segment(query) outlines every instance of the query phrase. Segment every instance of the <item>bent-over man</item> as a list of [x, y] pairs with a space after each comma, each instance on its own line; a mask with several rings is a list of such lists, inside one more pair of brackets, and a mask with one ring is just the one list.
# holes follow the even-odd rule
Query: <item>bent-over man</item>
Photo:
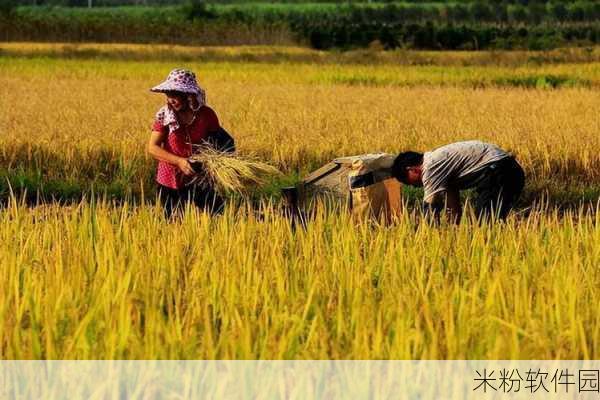
[[423, 154], [411, 151], [401, 153], [396, 157], [392, 169], [394, 177], [405, 184], [424, 188], [424, 202], [427, 209], [437, 214], [445, 208], [455, 222], [459, 222], [462, 211], [459, 194], [461, 190], [473, 188], [477, 194], [474, 204], [478, 217], [485, 218], [493, 214], [504, 220], [517, 201], [524, 187], [525, 177], [523, 170], [513, 156], [495, 145], [477, 141], [465, 141], [446, 145]]

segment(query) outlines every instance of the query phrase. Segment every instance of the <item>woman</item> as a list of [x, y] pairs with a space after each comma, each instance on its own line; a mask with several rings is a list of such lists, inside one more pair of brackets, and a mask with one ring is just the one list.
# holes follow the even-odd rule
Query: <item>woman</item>
[[194, 144], [199, 144], [208, 139], [211, 134], [220, 130], [218, 118], [214, 111], [206, 105], [205, 91], [197, 83], [195, 74], [188, 70], [176, 69], [171, 71], [164, 82], [152, 88], [152, 92], [164, 93], [166, 97], [166, 105], [160, 108], [156, 115], [148, 147], [149, 154], [158, 161], [156, 180], [159, 188], [159, 195], [168, 218], [181, 212], [186, 203], [191, 203], [202, 209], [214, 213], [220, 213], [223, 208], [223, 200], [213, 189], [205, 184], [200, 186], [191, 183], [196, 173], [188, 159], [192, 154]]

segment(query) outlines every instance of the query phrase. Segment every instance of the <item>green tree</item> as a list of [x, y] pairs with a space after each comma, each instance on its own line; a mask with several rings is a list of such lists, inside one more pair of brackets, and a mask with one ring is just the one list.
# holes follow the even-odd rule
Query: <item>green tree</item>
[[528, 14], [526, 8], [520, 5], [516, 5], [509, 9], [509, 20], [513, 22], [526, 22], [528, 18]]
[[537, 3], [530, 3], [528, 8], [529, 14], [529, 18], [530, 22], [532, 22], [536, 24], [540, 24], [544, 19], [546, 16], [546, 8], [544, 4], [542, 4], [535, 2]]
[[491, 7], [493, 15], [494, 15], [496, 21], [501, 22], [508, 22], [509, 18], [508, 17], [508, 9], [507, 5], [502, 2], [498, 1], [494, 1]]
[[10, 16], [13, 12], [16, 7], [16, 1], [12, 0], [0, 0], [0, 16]]
[[470, 5], [470, 11], [472, 18], [476, 21], [488, 21], [493, 20], [494, 16], [491, 8], [486, 2], [478, 1]]
[[468, 20], [470, 16], [469, 9], [465, 6], [461, 4], [457, 4], [452, 6], [447, 6], [447, 14], [449, 19], [456, 22], [463, 22]]
[[206, 2], [203, 0], [189, 0], [183, 8], [183, 12], [187, 19], [191, 20], [198, 19], [203, 19], [214, 18], [215, 14], [207, 8]]
[[568, 17], [568, 10], [566, 6], [562, 3], [561, 2], [557, 2], [550, 5], [550, 12], [553, 17], [557, 20], [561, 22], [567, 21]]
[[585, 9], [581, 4], [577, 3], [576, 2], [569, 10], [569, 19], [573, 21], [584, 21], [586, 16]]

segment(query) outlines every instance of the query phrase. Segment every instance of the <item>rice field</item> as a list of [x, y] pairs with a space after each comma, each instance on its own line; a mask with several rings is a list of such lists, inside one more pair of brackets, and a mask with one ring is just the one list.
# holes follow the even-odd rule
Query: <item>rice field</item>
[[[286, 48], [190, 49], [200, 60], [185, 58], [180, 48], [153, 53], [143, 46], [91, 45], [93, 52], [74, 54], [62, 45], [0, 45], [0, 197], [0, 358], [8, 359], [536, 359], [600, 358], [600, 225], [600, 120], [598, 116], [600, 73], [597, 49], [553, 62], [531, 62], [528, 54], [450, 53], [403, 53], [374, 56], [374, 62], [362, 63], [339, 56]], [[276, 189], [334, 157], [379, 151], [425, 150], [453, 141], [477, 138], [490, 141], [514, 152], [528, 175], [526, 191], [516, 213], [504, 224], [478, 224], [466, 218], [460, 226], [428, 226], [410, 206], [420, 193], [407, 189], [408, 209], [396, 224], [358, 223], [345, 214], [320, 208], [306, 230], [295, 229], [278, 212]], [[252, 203], [238, 198], [221, 217], [212, 218], [191, 209], [181, 221], [167, 222], [154, 202], [154, 163], [144, 151], [153, 117], [164, 99], [148, 90], [178, 65], [194, 69], [224, 127], [234, 135], [239, 151], [277, 166], [285, 176], [254, 195]], [[402, 59], [430, 60], [413, 66]]]

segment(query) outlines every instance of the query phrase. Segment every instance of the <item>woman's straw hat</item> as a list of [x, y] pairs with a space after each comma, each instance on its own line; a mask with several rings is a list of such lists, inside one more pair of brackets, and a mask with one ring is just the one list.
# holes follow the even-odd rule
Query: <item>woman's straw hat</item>
[[174, 69], [169, 74], [166, 80], [150, 90], [153, 92], [163, 93], [171, 91], [197, 95], [198, 101], [200, 105], [205, 105], [205, 91], [198, 85], [195, 74], [192, 71], [184, 69]]

